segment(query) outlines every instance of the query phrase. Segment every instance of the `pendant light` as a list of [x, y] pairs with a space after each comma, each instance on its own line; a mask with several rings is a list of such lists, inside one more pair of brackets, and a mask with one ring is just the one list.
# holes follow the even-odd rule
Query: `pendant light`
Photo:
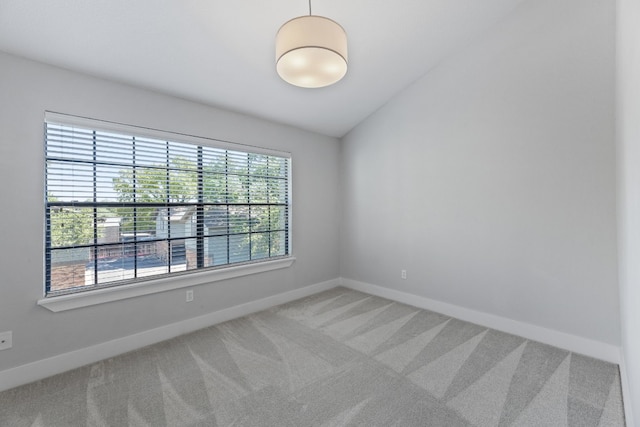
[[311, 0], [309, 0], [309, 15], [295, 18], [290, 20], [281, 26], [276, 36], [276, 69], [281, 78], [292, 85], [307, 88], [318, 88], [331, 85], [343, 78], [347, 70], [347, 40], [345, 31], [339, 24], [328, 18], [311, 14]]

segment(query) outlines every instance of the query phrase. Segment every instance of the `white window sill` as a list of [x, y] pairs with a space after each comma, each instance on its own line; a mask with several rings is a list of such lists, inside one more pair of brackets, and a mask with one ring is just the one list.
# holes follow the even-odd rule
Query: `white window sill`
[[204, 271], [171, 277], [167, 277], [131, 284], [98, 289], [82, 292], [51, 297], [46, 297], [38, 300], [37, 304], [54, 312], [64, 311], [151, 294], [224, 280], [289, 267], [294, 263], [296, 257], [289, 257], [279, 259], [228, 267], [215, 270]]

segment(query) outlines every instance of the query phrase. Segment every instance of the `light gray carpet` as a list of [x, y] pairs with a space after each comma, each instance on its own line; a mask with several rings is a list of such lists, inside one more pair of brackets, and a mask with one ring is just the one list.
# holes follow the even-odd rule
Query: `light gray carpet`
[[13, 427], [62, 426], [368, 426], [577, 426], [581, 427], [624, 426], [618, 366], [434, 313], [343, 288], [338, 288], [209, 328], [28, 385], [0, 393], [0, 425]]

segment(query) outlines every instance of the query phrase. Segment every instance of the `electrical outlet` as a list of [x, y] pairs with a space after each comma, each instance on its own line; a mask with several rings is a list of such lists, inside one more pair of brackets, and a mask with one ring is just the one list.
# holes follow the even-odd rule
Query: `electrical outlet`
[[186, 293], [186, 302], [192, 302], [194, 298], [194, 295], [193, 290], [187, 290]]
[[407, 278], [407, 271], [405, 270], [401, 270], [401, 279], [406, 280]]
[[4, 332], [0, 333], [0, 350], [10, 349], [12, 346], [12, 331], [6, 331], [8, 332]]

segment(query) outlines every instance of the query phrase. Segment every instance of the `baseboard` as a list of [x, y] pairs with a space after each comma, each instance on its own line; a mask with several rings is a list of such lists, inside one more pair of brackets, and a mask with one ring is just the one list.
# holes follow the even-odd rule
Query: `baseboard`
[[204, 315], [113, 340], [5, 370], [0, 372], [0, 391], [6, 390], [93, 363], [150, 345], [226, 321], [263, 310], [339, 286], [339, 279], [334, 279], [268, 297], [258, 300], [224, 309]]
[[[9, 389], [147, 346], [184, 334], [298, 299], [342, 285], [349, 288], [439, 313], [519, 336], [620, 365], [623, 397], [629, 396], [626, 372], [619, 347], [589, 339], [465, 308], [396, 290], [349, 279], [342, 278], [319, 283], [225, 309], [114, 340], [37, 361], [0, 372], [0, 391]], [[627, 418], [627, 425], [633, 425], [630, 421], [630, 402], [624, 401]]]
[[498, 316], [415, 295], [383, 287], [341, 277], [340, 284], [345, 287], [381, 297], [443, 314], [452, 317], [515, 335], [609, 362], [620, 364], [620, 347], [581, 337]]
[[623, 352], [621, 352], [619, 366], [621, 383], [623, 404], [624, 408], [625, 420], [627, 427], [631, 427], [635, 426], [634, 421], [632, 410], [632, 405], [630, 388], [625, 358]]

